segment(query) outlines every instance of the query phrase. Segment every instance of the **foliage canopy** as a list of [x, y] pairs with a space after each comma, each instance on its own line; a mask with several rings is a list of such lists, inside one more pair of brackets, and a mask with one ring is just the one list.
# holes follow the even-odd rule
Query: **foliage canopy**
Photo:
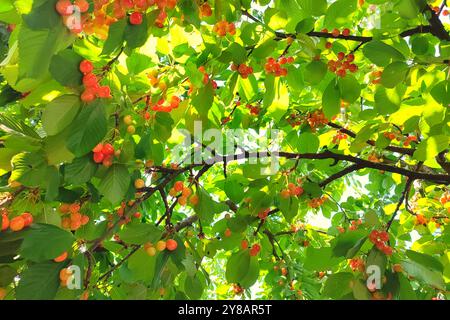
[[[450, 275], [450, 192], [449, 114], [450, 98], [450, 25], [445, 1], [407, 0], [227, 0], [76, 0], [73, 4], [67, 0], [2, 0], [0, 6], [0, 199], [2, 223], [0, 234], [0, 299], [230, 299], [235, 297], [286, 299], [415, 299], [448, 298]], [[372, 267], [378, 267], [381, 285], [376, 288], [366, 282]], [[71, 288], [69, 271], [68, 266], [79, 267], [80, 286]], [[209, 140], [206, 132], [218, 133], [223, 141]]]

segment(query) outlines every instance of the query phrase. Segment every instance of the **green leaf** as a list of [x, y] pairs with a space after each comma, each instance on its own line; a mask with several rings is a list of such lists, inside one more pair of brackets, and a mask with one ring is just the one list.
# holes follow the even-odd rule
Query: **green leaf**
[[107, 122], [104, 103], [99, 102], [95, 102], [90, 104], [83, 106], [80, 113], [78, 115], [73, 121], [71, 126], [67, 144], [68, 149], [78, 157], [86, 154], [89, 152], [103, 139], [107, 132]]
[[432, 136], [420, 142], [415, 152], [414, 153], [413, 158], [420, 161], [424, 161], [428, 159], [432, 159], [439, 153], [444, 150], [448, 148], [449, 142], [449, 137], [445, 135], [435, 135], [437, 136]]
[[351, 292], [352, 292], [351, 283], [353, 280], [353, 276], [351, 273], [339, 272], [341, 273], [336, 273], [329, 275], [324, 285], [323, 294], [328, 297], [334, 299], [338, 299]]
[[376, 266], [380, 269], [381, 273], [381, 275], [384, 275], [386, 268], [387, 262], [387, 258], [385, 254], [379, 250], [374, 246], [373, 246], [367, 257], [366, 263], [366, 267], [372, 266]]
[[410, 250], [407, 250], [406, 253], [407, 257], [413, 261], [423, 265], [423, 266], [441, 273], [445, 270], [441, 262], [437, 259], [436, 258], [429, 255]]
[[76, 116], [80, 108], [80, 101], [78, 96], [72, 95], [65, 95], [59, 97], [55, 99], [46, 106], [42, 115], [42, 124], [44, 129], [48, 135], [55, 135], [60, 132], [68, 126], [73, 120]]
[[325, 116], [330, 119], [334, 116], [340, 112], [341, 95], [339, 87], [337, 84], [335, 79], [332, 79], [326, 88], [323, 94], [322, 99], [322, 105]]
[[276, 77], [273, 81], [273, 91], [267, 87], [268, 82], [265, 83], [266, 87], [266, 94], [263, 100], [263, 107], [267, 109], [266, 115], [273, 118], [276, 123], [280, 121], [282, 117], [286, 112], [288, 108], [289, 104], [289, 94], [287, 86], [281, 81], [280, 82], [280, 77]]
[[101, 194], [113, 204], [116, 204], [122, 201], [130, 185], [131, 178], [126, 166], [121, 164], [113, 164], [108, 170], [106, 174], [101, 181], [98, 188]]
[[66, 49], [53, 56], [50, 63], [49, 70], [53, 78], [57, 81], [64, 86], [75, 87], [81, 85], [83, 75], [79, 70], [79, 66], [83, 58], [71, 50]]
[[65, 267], [65, 263], [46, 262], [33, 264], [20, 274], [20, 280], [16, 290], [16, 298], [19, 300], [50, 300], [54, 298], [59, 287], [60, 281], [59, 276], [60, 271]]
[[386, 66], [382, 74], [381, 79], [381, 84], [386, 87], [389, 88], [393, 88], [398, 84], [404, 80], [409, 70], [409, 68], [407, 64], [403, 62], [400, 61], [396, 61]]
[[349, 103], [353, 103], [354, 102], [360, 97], [361, 91], [361, 87], [359, 83], [354, 76], [350, 75], [347, 75], [347, 76], [338, 80], [338, 84], [340, 92], [340, 98], [345, 101]]
[[306, 65], [305, 69], [304, 70], [304, 77], [305, 81], [313, 85], [320, 83], [326, 74], [328, 69], [326, 64], [324, 62], [316, 60], [313, 60], [313, 61]]
[[405, 260], [401, 262], [404, 271], [409, 275], [428, 284], [429, 285], [440, 290], [445, 290], [445, 285], [443, 280], [442, 273], [437, 272], [422, 265], [414, 261]]
[[314, 134], [307, 132], [301, 133], [297, 141], [297, 151], [300, 153], [315, 153], [318, 151], [320, 144], [319, 138]]
[[[137, 25], [133, 25], [129, 23], [125, 26], [124, 33], [124, 39], [127, 43], [128, 47], [133, 49], [144, 45], [147, 40], [148, 36], [148, 20], [146, 15], [143, 15], [143, 20], [141, 24]], [[127, 20], [129, 19], [124, 19]]]
[[381, 86], [378, 86], [374, 95], [375, 103], [376, 110], [382, 115], [391, 114], [399, 110], [403, 95], [401, 88], [387, 89]]
[[327, 7], [327, 1], [325, 0], [297, 0], [297, 1], [301, 7], [308, 15], [319, 16], [323, 15], [326, 11]]
[[360, 280], [356, 280], [358, 281], [354, 281], [353, 288], [353, 294], [356, 300], [372, 300], [372, 296], [368, 290], [365, 284]]
[[86, 155], [86, 156], [79, 158], [74, 159], [71, 163], [64, 166], [64, 177], [66, 182], [70, 184], [80, 185], [84, 183], [88, 182], [95, 173], [98, 166], [93, 162], [91, 155]]
[[131, 224], [119, 232], [119, 236], [121, 240], [122, 240], [126, 243], [133, 244], [143, 244], [149, 242], [156, 243], [161, 237], [162, 231], [152, 224], [137, 223]]
[[256, 257], [251, 257], [248, 250], [242, 250], [238, 252], [233, 254], [228, 260], [226, 267], [226, 278], [229, 283], [233, 283], [240, 284], [242, 287], [247, 288], [251, 287], [256, 281], [258, 277], [259, 273], [259, 265]]
[[329, 270], [341, 260], [333, 256], [332, 248], [330, 247], [315, 248], [311, 247], [307, 247], [306, 252], [306, 256], [304, 264], [304, 268], [308, 270], [315, 271], [320, 271]]
[[214, 99], [214, 90], [211, 83], [208, 83], [207, 85], [203, 87], [196, 90], [192, 96], [191, 99], [192, 106], [194, 107], [201, 116], [206, 116], [213, 103]]
[[[200, 280], [198, 276], [191, 277], [187, 276], [184, 285], [184, 289], [186, 294], [189, 298], [193, 300], [197, 300], [201, 298], [204, 289], [203, 284]], [[196, 274], [200, 275], [200, 272]]]
[[1, 265], [0, 268], [0, 287], [5, 287], [12, 283], [14, 279], [17, 274], [17, 272], [15, 269], [8, 265]]
[[342, 256], [347, 258], [351, 258], [356, 254], [367, 239], [367, 232], [360, 230], [354, 230], [356, 231], [351, 231], [343, 233], [337, 236], [334, 241], [333, 254], [338, 257]]
[[41, 262], [47, 260], [51, 260], [70, 250], [71, 246], [75, 239], [71, 233], [49, 224], [33, 224], [26, 232], [21, 246], [20, 253], [22, 257], [37, 262]]
[[124, 35], [125, 29], [127, 25], [127, 19], [121, 19], [113, 23], [109, 28], [108, 38], [106, 40], [104, 44], [103, 49], [101, 54], [103, 55], [107, 55], [111, 54], [117, 50], [123, 45], [124, 39]]
[[450, 103], [450, 80], [445, 80], [447, 81], [442, 81], [438, 83], [432, 88], [430, 94], [431, 92], [432, 97], [439, 103], [445, 106], [449, 105]]
[[325, 18], [324, 25], [328, 27], [334, 27], [342, 25], [347, 23], [351, 21], [352, 15], [357, 10], [357, 0], [337, 0], [331, 4], [326, 12]]
[[362, 50], [365, 56], [372, 62], [378, 66], [385, 67], [391, 63], [395, 61], [404, 61], [405, 58], [401, 52], [389, 45], [382, 42], [378, 40], [372, 40], [363, 46]]

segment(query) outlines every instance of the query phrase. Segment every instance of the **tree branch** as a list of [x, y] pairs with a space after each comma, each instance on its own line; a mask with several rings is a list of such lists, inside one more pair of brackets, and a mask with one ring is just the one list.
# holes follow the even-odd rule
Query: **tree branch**
[[353, 164], [334, 174], [330, 176], [326, 179], [319, 183], [319, 185], [322, 189], [324, 187], [333, 181], [338, 179], [350, 173], [358, 170], [362, 168], [361, 166], [357, 164]]

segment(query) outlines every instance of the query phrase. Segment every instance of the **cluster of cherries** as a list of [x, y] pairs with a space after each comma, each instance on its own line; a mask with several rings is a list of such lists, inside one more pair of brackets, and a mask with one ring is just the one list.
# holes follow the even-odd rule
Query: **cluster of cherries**
[[114, 147], [110, 144], [109, 143], [105, 143], [105, 144], [100, 143], [92, 150], [93, 152], [93, 159], [95, 163], [101, 163], [106, 167], [108, 167], [112, 165], [113, 158], [115, 153]]
[[287, 69], [282, 67], [282, 65], [290, 64], [294, 62], [294, 58], [292, 57], [282, 57], [277, 60], [273, 59], [275, 58], [269, 57], [271, 58], [268, 58], [264, 66], [265, 71], [269, 74], [273, 74], [278, 77], [282, 76], [286, 76], [288, 71]]
[[210, 17], [212, 14], [212, 9], [210, 5], [206, 2], [201, 5], [200, 4], [199, 10], [199, 14], [200, 18], [206, 17]]
[[[249, 252], [250, 256], [255, 256], [260, 252], [261, 248], [262, 247], [258, 244], [253, 244], [251, 247]], [[245, 239], [244, 238], [241, 242], [241, 247], [244, 251], [245, 250], [249, 248], [249, 244], [247, 240]]]
[[236, 28], [234, 23], [228, 22], [225, 20], [223, 20], [216, 23], [213, 28], [213, 32], [217, 33], [219, 36], [223, 37], [227, 35], [227, 34], [231, 35], [235, 35], [236, 33]]
[[176, 181], [173, 186], [169, 191], [169, 195], [173, 197], [178, 197], [176, 196], [180, 195], [178, 198], [178, 203], [183, 206], [187, 205], [188, 200], [191, 205], [195, 206], [197, 205], [199, 200], [198, 195], [194, 194], [192, 194], [192, 189], [188, 187], [185, 186], [183, 181]]
[[344, 77], [346, 76], [348, 71], [352, 73], [358, 72], [358, 68], [356, 64], [352, 63], [354, 60], [354, 54], [351, 53], [347, 55], [343, 52], [339, 52], [337, 55], [337, 60], [332, 60], [328, 61], [328, 69], [340, 77]]
[[327, 118], [325, 116], [322, 110], [315, 110], [314, 112], [310, 113], [308, 113], [307, 117], [307, 121], [310, 126], [312, 131], [315, 132], [316, 128], [325, 125], [329, 122]]
[[5, 231], [9, 228], [12, 231], [16, 232], [21, 230], [29, 226], [33, 223], [33, 217], [30, 212], [25, 212], [20, 215], [13, 218], [11, 220], [9, 219], [7, 210], [3, 210], [1, 214], [2, 221], [1, 226], [1, 231]]
[[298, 113], [291, 113], [286, 120], [291, 127], [293, 127], [297, 126], [302, 125], [304, 121], [304, 117], [300, 116], [302, 115]]
[[111, 94], [109, 86], [100, 86], [98, 82], [97, 76], [93, 72], [94, 67], [91, 61], [84, 60], [79, 64], [79, 69], [84, 75], [82, 81], [85, 89], [81, 95], [81, 101], [88, 103], [93, 101], [97, 98], [111, 98]]
[[342, 30], [342, 33], [339, 29], [335, 28], [330, 32], [328, 31], [329, 30], [325, 28], [320, 31], [323, 33], [331, 33], [332, 36], [336, 38], [340, 35], [345, 36], [349, 36], [350, 34], [350, 29], [346, 28]]
[[254, 116], [258, 116], [260, 114], [261, 110], [261, 109], [259, 105], [255, 105], [247, 104], [246, 107], [250, 112], [250, 114]]
[[428, 222], [428, 220], [424, 215], [420, 214], [416, 214], [415, 219], [415, 224], [418, 225], [426, 225]]
[[389, 256], [392, 255], [393, 251], [391, 247], [387, 245], [387, 241], [389, 241], [389, 235], [386, 231], [382, 231], [374, 230], [369, 234], [369, 239], [380, 251]]
[[154, 111], [161, 112], [170, 112], [174, 109], [178, 108], [179, 104], [180, 104], [181, 100], [180, 98], [176, 96], [172, 96], [169, 102], [164, 99], [161, 99], [154, 105], [150, 108]]
[[62, 203], [59, 208], [60, 213], [63, 217], [61, 221], [62, 228], [68, 229], [74, 231], [85, 225], [89, 222], [89, 216], [85, 215], [80, 212], [81, 207], [79, 203], [71, 203], [73, 204]]
[[362, 220], [360, 219], [356, 219], [358, 220], [352, 220], [351, 222], [351, 226], [350, 224], [349, 230], [353, 231], [358, 229], [358, 227], [362, 224]]
[[248, 78], [249, 75], [253, 73], [253, 68], [245, 64], [235, 65], [237, 64], [232, 64], [231, 66], [231, 70], [234, 71], [238, 71], [242, 78], [244, 79]]
[[308, 206], [311, 208], [317, 208], [321, 206], [328, 199], [327, 196], [322, 196], [318, 198], [314, 198], [308, 201]]
[[348, 260], [350, 261], [349, 262], [349, 265], [352, 270], [352, 271], [356, 271], [363, 272], [365, 271], [365, 263], [363, 259], [359, 257]]
[[413, 135], [405, 137], [402, 135], [398, 133], [394, 132], [384, 132], [383, 134], [386, 138], [390, 140], [394, 140], [395, 139], [399, 141], [403, 141], [403, 146], [407, 147], [410, 146], [411, 142], [416, 142], [418, 141], [417, 137]]
[[161, 252], [167, 249], [169, 251], [174, 251], [177, 249], [178, 245], [177, 241], [173, 239], [168, 239], [167, 241], [161, 240], [156, 243], [156, 245], [154, 245], [150, 242], [145, 243], [144, 245], [144, 249], [149, 256], [155, 256], [157, 252], [157, 251]]
[[285, 199], [296, 196], [301, 196], [304, 192], [304, 190], [301, 185], [297, 185], [293, 183], [288, 183], [287, 188], [282, 190], [280, 193], [280, 196]]
[[338, 130], [334, 137], [333, 136], [332, 143], [335, 144], [339, 144], [341, 140], [346, 140], [348, 138], [347, 134], [344, 133], [339, 130]]

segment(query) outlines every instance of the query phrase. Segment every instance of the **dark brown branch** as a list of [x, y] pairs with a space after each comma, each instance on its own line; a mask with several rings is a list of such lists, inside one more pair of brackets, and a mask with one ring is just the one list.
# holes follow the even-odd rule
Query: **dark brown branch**
[[339, 179], [344, 176], [350, 173], [358, 170], [362, 168], [361, 166], [357, 164], [353, 164], [334, 174], [330, 176], [326, 179], [319, 183], [319, 186], [323, 188], [324, 187], [333, 181]]

